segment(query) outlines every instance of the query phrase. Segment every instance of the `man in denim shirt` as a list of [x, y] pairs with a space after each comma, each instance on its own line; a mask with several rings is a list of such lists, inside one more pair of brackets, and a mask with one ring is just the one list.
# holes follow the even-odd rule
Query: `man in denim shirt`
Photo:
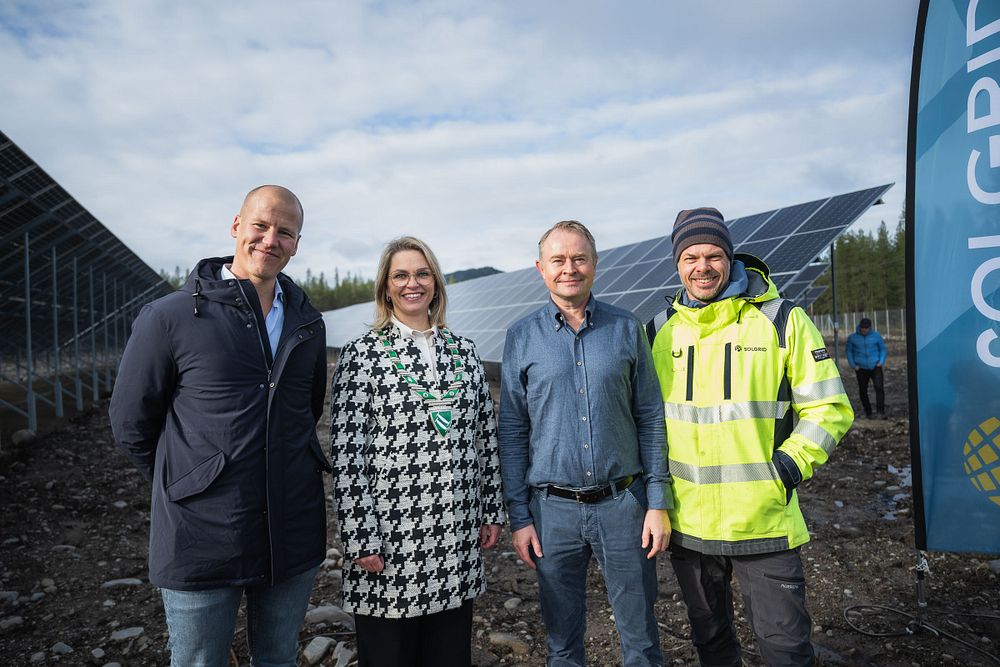
[[662, 404], [648, 344], [641, 324], [631, 313], [594, 299], [591, 293], [598, 259], [593, 235], [578, 221], [561, 221], [540, 238], [537, 267], [550, 293], [550, 302], [508, 328], [503, 359], [499, 425], [502, 472], [514, 546], [522, 562], [537, 570], [542, 614], [548, 631], [548, 665], [584, 665], [586, 573], [591, 554], [595, 555], [605, 579], [627, 667], [663, 664], [653, 606], [657, 594], [655, 555], [667, 548], [671, 531], [667, 511], [671, 504]]

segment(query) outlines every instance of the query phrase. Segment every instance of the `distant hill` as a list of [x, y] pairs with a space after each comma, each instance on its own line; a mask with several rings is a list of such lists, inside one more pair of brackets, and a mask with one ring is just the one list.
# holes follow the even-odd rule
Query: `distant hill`
[[485, 276], [500, 273], [500, 271], [490, 266], [461, 270], [446, 274], [444, 276], [447, 283], [452, 284]]

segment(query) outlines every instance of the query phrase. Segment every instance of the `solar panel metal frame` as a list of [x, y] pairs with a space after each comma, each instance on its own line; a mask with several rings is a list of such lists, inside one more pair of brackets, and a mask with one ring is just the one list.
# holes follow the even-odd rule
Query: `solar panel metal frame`
[[[49, 405], [62, 405], [60, 374], [69, 374], [71, 353], [80, 349], [80, 339], [94, 333], [83, 352], [101, 358], [101, 366], [108, 369], [117, 365], [117, 355], [128, 336], [128, 325], [142, 304], [172, 290], [160, 275], [139, 258], [4, 133], [0, 131], [0, 308], [5, 315], [0, 321], [0, 382], [21, 387], [30, 404], [36, 391], [27, 389], [27, 380], [41, 378], [55, 389], [39, 391], [38, 398]], [[23, 414], [34, 411], [34, 407], [0, 400], [0, 408]], [[107, 389], [112, 370], [103, 378]]]

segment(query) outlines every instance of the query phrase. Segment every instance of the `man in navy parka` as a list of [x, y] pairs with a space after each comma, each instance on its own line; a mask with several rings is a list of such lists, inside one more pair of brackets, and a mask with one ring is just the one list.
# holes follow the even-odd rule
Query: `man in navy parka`
[[229, 231], [236, 240], [235, 256], [201, 260], [182, 289], [146, 305], [137, 317], [121, 363], [110, 407], [111, 424], [116, 441], [152, 485], [149, 562], [151, 583], [161, 589], [168, 625], [173, 665], [228, 665], [237, 612], [244, 593], [247, 598], [247, 636], [253, 665], [295, 665], [299, 632], [317, 570], [326, 552], [326, 518], [322, 473], [330, 469], [314, 430], [322, 412], [326, 383], [326, 340], [322, 318], [299, 287], [281, 272], [297, 249], [303, 221], [302, 205], [294, 194], [281, 186], [262, 186], [249, 192]]

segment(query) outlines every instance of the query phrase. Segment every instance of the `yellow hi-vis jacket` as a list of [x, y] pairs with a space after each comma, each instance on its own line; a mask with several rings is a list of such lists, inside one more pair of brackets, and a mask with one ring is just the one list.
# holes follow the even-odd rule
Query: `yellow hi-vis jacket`
[[706, 554], [745, 555], [787, 550], [810, 540], [794, 488], [801, 481], [812, 477], [815, 467], [825, 462], [854, 419], [837, 367], [826, 350], [822, 336], [805, 312], [788, 300], [781, 299], [763, 261], [747, 255], [736, 256], [745, 263], [749, 284], [743, 294], [696, 308], [684, 306], [676, 296], [671, 307], [648, 324], [653, 357], [663, 396], [670, 472], [673, 479], [672, 542]]

